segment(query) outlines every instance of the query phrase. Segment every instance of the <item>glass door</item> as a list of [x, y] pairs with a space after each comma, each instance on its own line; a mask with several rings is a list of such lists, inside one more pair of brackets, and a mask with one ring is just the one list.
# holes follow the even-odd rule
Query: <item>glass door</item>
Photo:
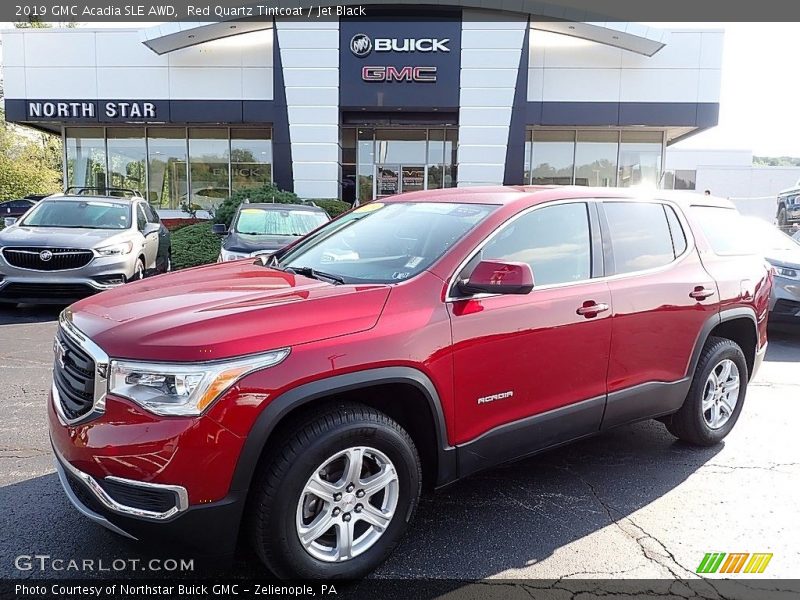
[[425, 173], [426, 169], [424, 165], [402, 165], [401, 170], [401, 191], [404, 192], [420, 191], [425, 189], [426, 174]]
[[392, 195], [400, 193], [400, 165], [376, 165], [376, 178], [375, 176], [376, 185], [375, 196], [378, 198]]

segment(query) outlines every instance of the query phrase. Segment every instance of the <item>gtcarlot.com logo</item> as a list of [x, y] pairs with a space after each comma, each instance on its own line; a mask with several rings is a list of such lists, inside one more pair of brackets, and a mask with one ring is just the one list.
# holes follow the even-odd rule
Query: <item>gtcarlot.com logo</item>
[[137, 558], [118, 558], [114, 559], [90, 558], [64, 558], [47, 555], [35, 554], [33, 555], [20, 555], [15, 558], [14, 565], [18, 571], [61, 572], [67, 571], [75, 573], [84, 572], [124, 572], [128, 571], [175, 572], [194, 572], [194, 559], [185, 559], [157, 558], [145, 560]]

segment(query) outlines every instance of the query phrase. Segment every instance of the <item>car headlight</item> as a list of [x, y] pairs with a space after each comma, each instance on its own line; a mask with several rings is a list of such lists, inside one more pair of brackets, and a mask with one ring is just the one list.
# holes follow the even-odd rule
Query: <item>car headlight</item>
[[225, 262], [249, 257], [249, 254], [245, 253], [230, 251], [222, 248], [220, 253], [221, 261], [219, 262]]
[[101, 256], [112, 256], [129, 254], [133, 249], [133, 243], [129, 241], [96, 249], [97, 254]]
[[790, 268], [777, 266], [774, 266], [773, 269], [774, 274], [778, 277], [786, 278], [791, 279], [800, 279], [797, 269]]
[[108, 384], [108, 393], [129, 399], [155, 414], [167, 416], [195, 416], [200, 414], [242, 377], [254, 371], [277, 365], [289, 355], [290, 349], [286, 348], [244, 358], [195, 364], [169, 363], [150, 363], [121, 360], [111, 360]]

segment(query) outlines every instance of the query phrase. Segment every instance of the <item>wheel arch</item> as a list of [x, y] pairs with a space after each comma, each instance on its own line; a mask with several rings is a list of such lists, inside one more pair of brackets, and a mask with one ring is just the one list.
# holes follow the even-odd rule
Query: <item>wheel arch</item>
[[696, 369], [702, 351], [709, 337], [715, 336], [729, 339], [737, 343], [744, 353], [748, 369], [748, 379], [752, 376], [755, 364], [758, 347], [758, 322], [754, 309], [747, 307], [739, 307], [724, 310], [706, 321], [695, 345], [687, 371], [687, 376], [692, 376]]
[[[235, 468], [230, 491], [247, 492], [260, 462], [266, 454], [270, 440], [277, 438], [282, 429], [308, 414], [323, 403], [339, 400], [355, 400], [383, 411], [406, 428], [417, 446], [423, 461], [423, 476], [429, 486], [445, 485], [456, 478], [456, 465], [455, 450], [448, 446], [446, 424], [438, 392], [429, 377], [420, 371], [410, 367], [384, 367], [320, 379], [291, 389], [271, 401], [258, 416], [246, 439]], [[370, 401], [365, 395], [381, 388], [385, 390], [398, 390], [397, 394]], [[402, 405], [393, 402], [402, 391], [412, 391], [416, 396], [408, 396], [409, 402]]]

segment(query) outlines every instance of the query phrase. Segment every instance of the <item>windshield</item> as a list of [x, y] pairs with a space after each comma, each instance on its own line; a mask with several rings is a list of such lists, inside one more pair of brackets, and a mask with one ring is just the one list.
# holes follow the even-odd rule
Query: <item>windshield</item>
[[298, 269], [307, 268], [337, 276], [349, 283], [363, 282], [384, 283], [403, 281], [416, 275], [427, 268], [469, 231], [488, 216], [497, 207], [490, 205], [427, 202], [423, 203], [369, 203], [335, 221], [289, 251], [278, 263], [278, 267]]
[[328, 221], [326, 215], [320, 212], [304, 210], [286, 210], [253, 208], [241, 209], [233, 229], [238, 233], [248, 235], [264, 235], [301, 236], [315, 229]]
[[121, 230], [129, 228], [131, 221], [131, 208], [129, 204], [100, 201], [77, 201], [56, 200], [41, 203], [31, 210], [23, 220], [21, 225], [31, 227], [56, 227]]

